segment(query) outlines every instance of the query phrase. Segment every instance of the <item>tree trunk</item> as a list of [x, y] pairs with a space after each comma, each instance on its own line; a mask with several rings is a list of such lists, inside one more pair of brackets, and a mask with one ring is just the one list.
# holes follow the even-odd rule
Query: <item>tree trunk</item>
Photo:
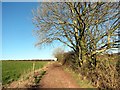
[[96, 54], [94, 54], [93, 57], [93, 64], [96, 68], [97, 63], [96, 60]]
[[76, 62], [79, 68], [80, 66], [81, 68], [81, 62], [79, 62], [83, 59], [81, 57], [80, 46], [77, 46], [76, 49], [76, 53], [75, 51], [76, 55], [75, 58], [76, 56]]

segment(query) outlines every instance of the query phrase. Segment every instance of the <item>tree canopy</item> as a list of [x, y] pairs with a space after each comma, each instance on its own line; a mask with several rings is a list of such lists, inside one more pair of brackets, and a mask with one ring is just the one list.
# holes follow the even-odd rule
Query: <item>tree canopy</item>
[[49, 3], [40, 3], [39, 7], [35, 10], [33, 10], [33, 22], [36, 27], [36, 34], [38, 38], [38, 44], [37, 42], [36, 46], [41, 46], [45, 44], [49, 44], [54, 42], [55, 41], [59, 41], [64, 44], [71, 48], [75, 53], [77, 57], [76, 62], [77, 62], [79, 66], [81, 66], [83, 62], [89, 58], [95, 63], [92, 64], [96, 65], [96, 55], [102, 53], [106, 51], [114, 48], [118, 48], [119, 43], [120, 41], [118, 38], [118, 30], [120, 27], [119, 21], [120, 17], [119, 8], [119, 3], [115, 2], [68, 2], [51, 2]]

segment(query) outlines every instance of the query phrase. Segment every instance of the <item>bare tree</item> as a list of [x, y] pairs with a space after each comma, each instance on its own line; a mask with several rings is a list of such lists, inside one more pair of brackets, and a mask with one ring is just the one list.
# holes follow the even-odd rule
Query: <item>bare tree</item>
[[57, 58], [58, 61], [62, 61], [63, 60], [63, 56], [65, 52], [64, 49], [63, 49], [60, 47], [56, 48], [55, 48], [53, 52], [53, 56], [56, 58]]
[[[88, 24], [89, 28], [86, 33], [87, 48], [89, 50], [88, 53], [89, 53], [94, 65], [96, 66], [96, 54], [99, 54], [115, 48], [118, 48], [118, 44], [120, 41], [118, 38], [118, 30], [120, 26], [119, 21], [120, 16], [118, 15], [120, 14], [119, 11], [119, 3], [96, 3], [92, 4], [96, 7], [93, 11], [93, 13], [91, 14], [92, 16], [92, 20], [91, 24]], [[90, 7], [92, 8], [91, 4]], [[94, 14], [93, 16], [92, 14]]]
[[76, 60], [76, 64], [77, 62], [79, 67], [80, 66], [84, 63], [84, 60], [87, 60], [89, 57], [91, 61], [92, 60], [94, 65], [96, 65], [96, 54], [98, 54], [106, 51], [112, 48], [118, 48], [115, 44], [119, 43], [119, 40], [116, 38], [118, 29], [119, 29], [120, 24], [119, 23], [119, 13], [118, 9], [119, 7], [119, 3], [97, 2], [69, 2], [63, 3], [65, 2], [58, 3], [54, 3], [50, 2], [52, 3], [40, 3], [39, 7], [35, 10], [33, 10], [33, 22], [37, 29], [36, 32], [37, 37], [38, 35], [38, 44], [37, 42], [36, 46], [41, 46], [41, 45], [53, 43], [55, 41], [59, 41], [63, 43], [69, 47], [75, 52], [77, 58]]

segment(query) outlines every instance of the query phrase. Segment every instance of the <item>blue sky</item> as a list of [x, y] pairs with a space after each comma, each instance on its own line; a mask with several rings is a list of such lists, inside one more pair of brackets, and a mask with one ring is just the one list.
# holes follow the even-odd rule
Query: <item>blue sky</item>
[[0, 57], [2, 57], [2, 3], [0, 1]]
[[32, 9], [35, 9], [37, 7], [38, 3], [36, 2], [21, 2], [23, 3], [17, 2], [3, 2], [2, 5], [2, 57], [0, 59], [37, 59], [53, 58], [53, 57], [52, 53], [55, 47], [51, 46], [47, 46], [41, 49], [38, 48], [34, 46], [37, 40], [33, 35], [33, 31], [35, 28], [32, 22]]

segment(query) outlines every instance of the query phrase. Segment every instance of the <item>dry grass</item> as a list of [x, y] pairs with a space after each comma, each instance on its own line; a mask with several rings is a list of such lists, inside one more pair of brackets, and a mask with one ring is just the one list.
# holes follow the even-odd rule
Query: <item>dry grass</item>
[[64, 70], [68, 72], [72, 75], [76, 82], [80, 87], [81, 88], [96, 88], [91, 84], [92, 83], [80, 74], [76, 72], [69, 68], [65, 67], [64, 66]]

